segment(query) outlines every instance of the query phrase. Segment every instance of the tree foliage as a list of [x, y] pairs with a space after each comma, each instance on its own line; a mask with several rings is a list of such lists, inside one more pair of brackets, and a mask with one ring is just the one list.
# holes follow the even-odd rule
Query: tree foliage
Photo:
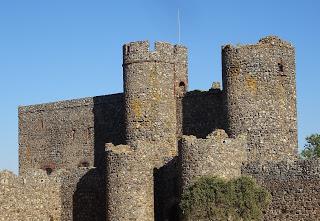
[[306, 142], [307, 142], [304, 147], [304, 149], [301, 153], [301, 156], [305, 159], [315, 158], [319, 158], [320, 156], [320, 134], [313, 134], [307, 137], [306, 138]]
[[245, 221], [258, 220], [262, 219], [262, 209], [267, 207], [271, 201], [271, 195], [267, 190], [257, 185], [255, 181], [252, 178], [243, 176], [239, 178], [227, 181], [217, 177], [205, 177], [201, 178], [191, 186], [183, 192], [182, 199], [180, 205], [184, 216], [189, 220], [209, 220], [222, 221], [231, 220], [236, 221], [241, 220]]

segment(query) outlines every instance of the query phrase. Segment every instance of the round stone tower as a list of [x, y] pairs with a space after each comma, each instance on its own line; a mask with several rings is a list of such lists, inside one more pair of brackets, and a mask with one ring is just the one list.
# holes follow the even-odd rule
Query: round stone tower
[[296, 158], [297, 148], [296, 78], [295, 73], [295, 50], [292, 45], [276, 37], [268, 37], [261, 39], [256, 45], [235, 46], [227, 45], [222, 48], [223, 84], [226, 104], [227, 122], [227, 131], [231, 136], [235, 136], [244, 133], [248, 135], [248, 153], [249, 160], [268, 161], [279, 161], [287, 158], [292, 159]]
[[172, 45], [167, 43], [155, 42], [155, 51], [150, 51], [148, 41], [130, 43], [123, 46], [123, 62], [124, 84], [125, 107], [126, 113], [126, 138], [127, 144], [135, 148], [142, 148], [142, 143], [148, 143], [151, 145], [145, 148], [153, 148], [150, 146], [156, 146], [157, 150], [151, 150], [165, 156], [172, 156], [177, 154], [177, 133], [179, 125], [178, 108], [177, 97], [181, 97], [186, 89], [188, 84], [187, 79], [187, 50], [184, 46]]

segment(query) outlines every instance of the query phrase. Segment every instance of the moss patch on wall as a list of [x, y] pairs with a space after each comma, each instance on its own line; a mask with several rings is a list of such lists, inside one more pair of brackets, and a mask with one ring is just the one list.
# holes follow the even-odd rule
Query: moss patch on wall
[[255, 77], [251, 75], [247, 75], [245, 79], [246, 83], [246, 85], [249, 91], [255, 94], [257, 91], [257, 82]]

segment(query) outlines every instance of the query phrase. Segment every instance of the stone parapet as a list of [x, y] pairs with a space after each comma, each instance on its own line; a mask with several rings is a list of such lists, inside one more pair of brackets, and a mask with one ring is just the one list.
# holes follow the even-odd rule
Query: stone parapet
[[183, 190], [199, 178], [203, 176], [219, 176], [228, 179], [240, 176], [241, 174], [241, 166], [247, 161], [246, 142], [246, 137], [242, 135], [235, 138], [229, 138], [224, 130], [216, 130], [208, 135], [206, 139], [198, 139], [193, 136], [183, 136], [181, 143], [179, 146], [179, 153], [181, 172], [182, 188]]

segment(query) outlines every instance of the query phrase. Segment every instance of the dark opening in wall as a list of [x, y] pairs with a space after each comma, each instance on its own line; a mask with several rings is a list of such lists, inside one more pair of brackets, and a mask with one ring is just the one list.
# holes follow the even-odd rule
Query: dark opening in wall
[[88, 161], [81, 161], [78, 166], [79, 167], [89, 167], [90, 165]]
[[42, 118], [40, 122], [41, 129], [44, 129], [44, 122]]
[[50, 175], [53, 171], [53, 169], [49, 167], [46, 167], [44, 170], [46, 171], [47, 175]]
[[186, 91], [186, 86], [184, 82], [182, 80], [179, 84], [178, 95], [184, 95]]
[[53, 172], [55, 168], [55, 164], [53, 163], [49, 163], [44, 165], [40, 168], [45, 171], [46, 171], [47, 175], [49, 175]]
[[280, 72], [284, 72], [284, 67], [281, 61], [279, 64], [278, 62], [278, 69]]
[[179, 84], [179, 87], [185, 87], [185, 84], [182, 80]]

